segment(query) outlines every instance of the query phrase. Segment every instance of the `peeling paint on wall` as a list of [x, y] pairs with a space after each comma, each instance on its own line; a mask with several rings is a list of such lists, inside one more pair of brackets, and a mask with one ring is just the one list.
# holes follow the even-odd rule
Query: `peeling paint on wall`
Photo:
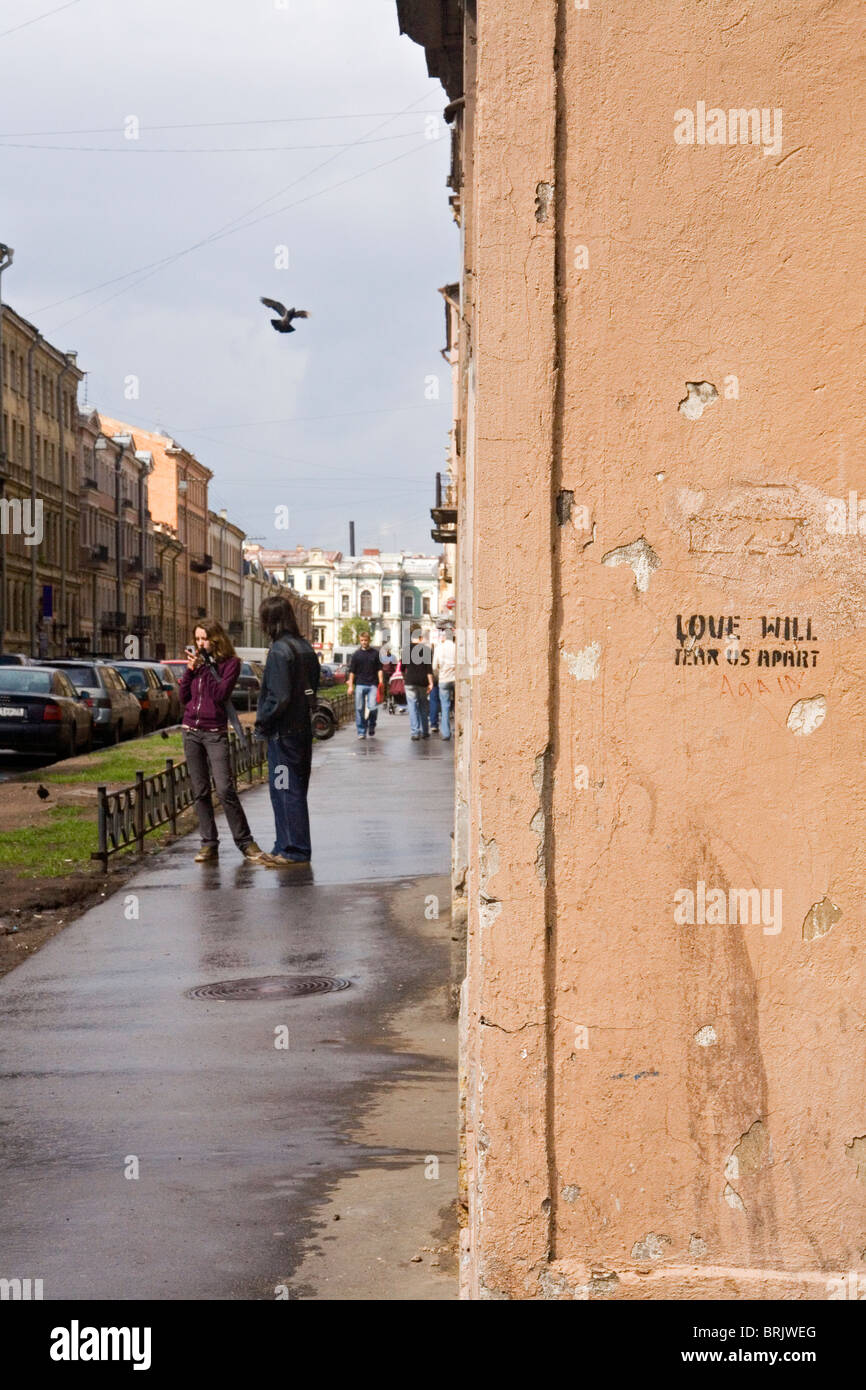
[[827, 712], [827, 701], [825, 696], [820, 695], [795, 702], [788, 714], [787, 726], [795, 735], [808, 736], [823, 723]]
[[612, 567], [626, 564], [632, 568], [635, 578], [635, 585], [638, 592], [647, 592], [652, 572], [661, 566], [661, 560], [643, 536], [629, 544], [613, 549], [602, 556], [601, 564]]
[[802, 936], [805, 941], [810, 941], [823, 936], [827, 934], [843, 915], [843, 911], [826, 896], [822, 900], [812, 905], [807, 913], [803, 923]]
[[631, 1257], [636, 1260], [644, 1262], [662, 1259], [665, 1252], [664, 1245], [671, 1246], [671, 1239], [666, 1235], [659, 1235], [650, 1231], [642, 1241], [635, 1242], [631, 1251]]
[[718, 399], [718, 392], [713, 384], [706, 381], [700, 382], [686, 382], [687, 396], [680, 401], [678, 407], [680, 413], [690, 420], [696, 420], [700, 418], [705, 408]]
[[574, 676], [576, 680], [595, 680], [599, 672], [601, 655], [601, 642], [595, 641], [574, 655], [564, 649], [563, 654], [569, 673]]
[[539, 182], [536, 188], [536, 199], [535, 218], [538, 223], [545, 223], [548, 219], [553, 198], [555, 185], [551, 182]]
[[728, 1182], [725, 1187], [723, 1195], [727, 1204], [734, 1210], [745, 1212], [745, 1207], [738, 1193], [732, 1187]]
[[704, 1047], [715, 1045], [717, 1041], [717, 1036], [715, 1028], [711, 1025], [705, 1025], [696, 1032], [694, 1039], [699, 1046]]
[[729, 1157], [725, 1166], [724, 1175], [730, 1182], [737, 1182], [741, 1176], [750, 1176], [773, 1164], [772, 1140], [763, 1121], [757, 1120], [742, 1136]]

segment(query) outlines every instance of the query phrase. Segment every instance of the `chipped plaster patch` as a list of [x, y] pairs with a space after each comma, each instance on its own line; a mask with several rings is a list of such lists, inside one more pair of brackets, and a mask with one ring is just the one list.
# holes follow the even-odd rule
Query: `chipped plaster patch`
[[810, 907], [803, 922], [802, 934], [803, 940], [810, 941], [821, 937], [827, 934], [843, 915], [843, 910], [836, 906], [826, 895], [823, 899]]
[[717, 1036], [715, 1028], [711, 1025], [705, 1025], [696, 1032], [694, 1039], [697, 1044], [702, 1047], [707, 1047], [717, 1044]]
[[607, 552], [601, 559], [602, 564], [611, 567], [627, 564], [632, 568], [635, 578], [637, 592], [646, 592], [649, 586], [650, 579], [654, 570], [660, 567], [661, 560], [643, 536], [635, 541]]
[[631, 1252], [631, 1258], [643, 1262], [661, 1259], [664, 1254], [664, 1244], [671, 1245], [670, 1237], [651, 1232], [641, 1241], [634, 1242]]
[[808, 736], [823, 723], [827, 712], [827, 700], [825, 696], [821, 695], [795, 702], [788, 714], [787, 723], [787, 728], [796, 735]]
[[700, 382], [686, 382], [687, 396], [680, 401], [678, 405], [679, 412], [692, 421], [700, 418], [705, 408], [718, 399], [718, 392], [713, 384], [706, 381]]
[[536, 188], [536, 200], [535, 217], [538, 224], [547, 222], [553, 200], [555, 185], [551, 182], [539, 182]]
[[689, 1253], [694, 1257], [699, 1257], [704, 1255], [707, 1250], [707, 1244], [700, 1236], [693, 1233], [690, 1237], [689, 1244]]
[[734, 1210], [745, 1212], [745, 1207], [738, 1193], [727, 1183], [723, 1193], [724, 1199], [729, 1206]]
[[731, 1182], [735, 1182], [742, 1176], [754, 1175], [762, 1169], [773, 1164], [772, 1138], [762, 1120], [756, 1120], [743, 1135], [726, 1162], [724, 1176]]
[[547, 877], [544, 859], [546, 818], [543, 809], [539, 808], [533, 816], [530, 822], [530, 828], [538, 837], [539, 842], [536, 853], [535, 866], [536, 877], [541, 884], [545, 884]]
[[570, 1204], [574, 1203], [580, 1195], [580, 1187], [575, 1184], [564, 1185], [561, 1191], [561, 1195], [566, 1202]]
[[575, 654], [563, 650], [563, 654], [569, 673], [577, 680], [595, 680], [599, 672], [601, 655], [601, 643], [596, 641]]

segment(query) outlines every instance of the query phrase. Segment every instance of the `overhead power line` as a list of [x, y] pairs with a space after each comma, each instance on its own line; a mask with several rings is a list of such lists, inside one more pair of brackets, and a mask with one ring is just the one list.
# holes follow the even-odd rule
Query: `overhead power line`
[[81, 2], [79, 0], [69, 0], [64, 4], [50, 11], [41, 14], [8, 29], [4, 31], [0, 31], [0, 38], [6, 37], [23, 29], [39, 22], [73, 6]]
[[[237, 121], [219, 121], [166, 124], [143, 123], [141, 128], [145, 133], [178, 130], [243, 127], [253, 125], [264, 125], [357, 119], [371, 119], [383, 117], [394, 119], [407, 115], [441, 114], [441, 107], [413, 110], [405, 108], [396, 112], [382, 112], [331, 114], [249, 119]], [[118, 125], [107, 127], [48, 131], [0, 132], [0, 139], [14, 139], [104, 134], [118, 134]]]
[[366, 140], [334, 142], [300, 145], [285, 145], [242, 147], [151, 147], [131, 141], [122, 146], [99, 147], [37, 144], [14, 142], [1, 137], [0, 149], [20, 149], [62, 152], [94, 152], [118, 154], [174, 154], [178, 155], [260, 153], [320, 149], [341, 149], [366, 145], [410, 138], [416, 134], [415, 130]]

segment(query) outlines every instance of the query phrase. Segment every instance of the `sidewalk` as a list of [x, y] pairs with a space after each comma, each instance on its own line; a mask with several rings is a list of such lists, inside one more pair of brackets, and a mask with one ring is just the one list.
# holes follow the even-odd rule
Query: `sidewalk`
[[[311, 799], [314, 858], [311, 882], [288, 884], [285, 874], [245, 864], [224, 838], [218, 867], [193, 864], [197, 838], [178, 841], [112, 899], [86, 913], [0, 982], [0, 1094], [5, 1123], [0, 1165], [0, 1276], [43, 1278], [45, 1299], [455, 1298], [454, 1260], [432, 1252], [452, 1242], [456, 1171], [456, 1026], [446, 1015], [451, 943], [448, 916], [453, 744], [410, 743], [407, 717], [383, 715], [376, 740], [357, 741], [351, 725], [315, 749]], [[222, 1000], [186, 994], [219, 981], [283, 975], [348, 979], [349, 988], [297, 998]], [[266, 787], [242, 796], [254, 835], [271, 849], [272, 823]], [[440, 919], [425, 919], [425, 900], [439, 898]], [[274, 1045], [288, 1028], [288, 1049]]]

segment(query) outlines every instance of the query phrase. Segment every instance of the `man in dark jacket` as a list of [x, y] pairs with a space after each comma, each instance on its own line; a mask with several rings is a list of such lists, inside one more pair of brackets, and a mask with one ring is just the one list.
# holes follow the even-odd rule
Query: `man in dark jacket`
[[432, 655], [431, 646], [413, 638], [408, 654], [408, 658], [404, 665], [404, 679], [410, 720], [411, 740], [416, 741], [429, 738], [429, 726], [428, 705], [429, 693], [433, 686]]
[[265, 600], [260, 609], [260, 620], [271, 641], [258, 702], [255, 732], [257, 738], [267, 741], [270, 793], [275, 822], [275, 843], [273, 852], [262, 856], [262, 861], [268, 868], [281, 868], [310, 862], [311, 846], [307, 793], [311, 770], [313, 736], [311, 714], [320, 677], [320, 666], [312, 646], [301, 636], [290, 601], [286, 597], [276, 596]]

